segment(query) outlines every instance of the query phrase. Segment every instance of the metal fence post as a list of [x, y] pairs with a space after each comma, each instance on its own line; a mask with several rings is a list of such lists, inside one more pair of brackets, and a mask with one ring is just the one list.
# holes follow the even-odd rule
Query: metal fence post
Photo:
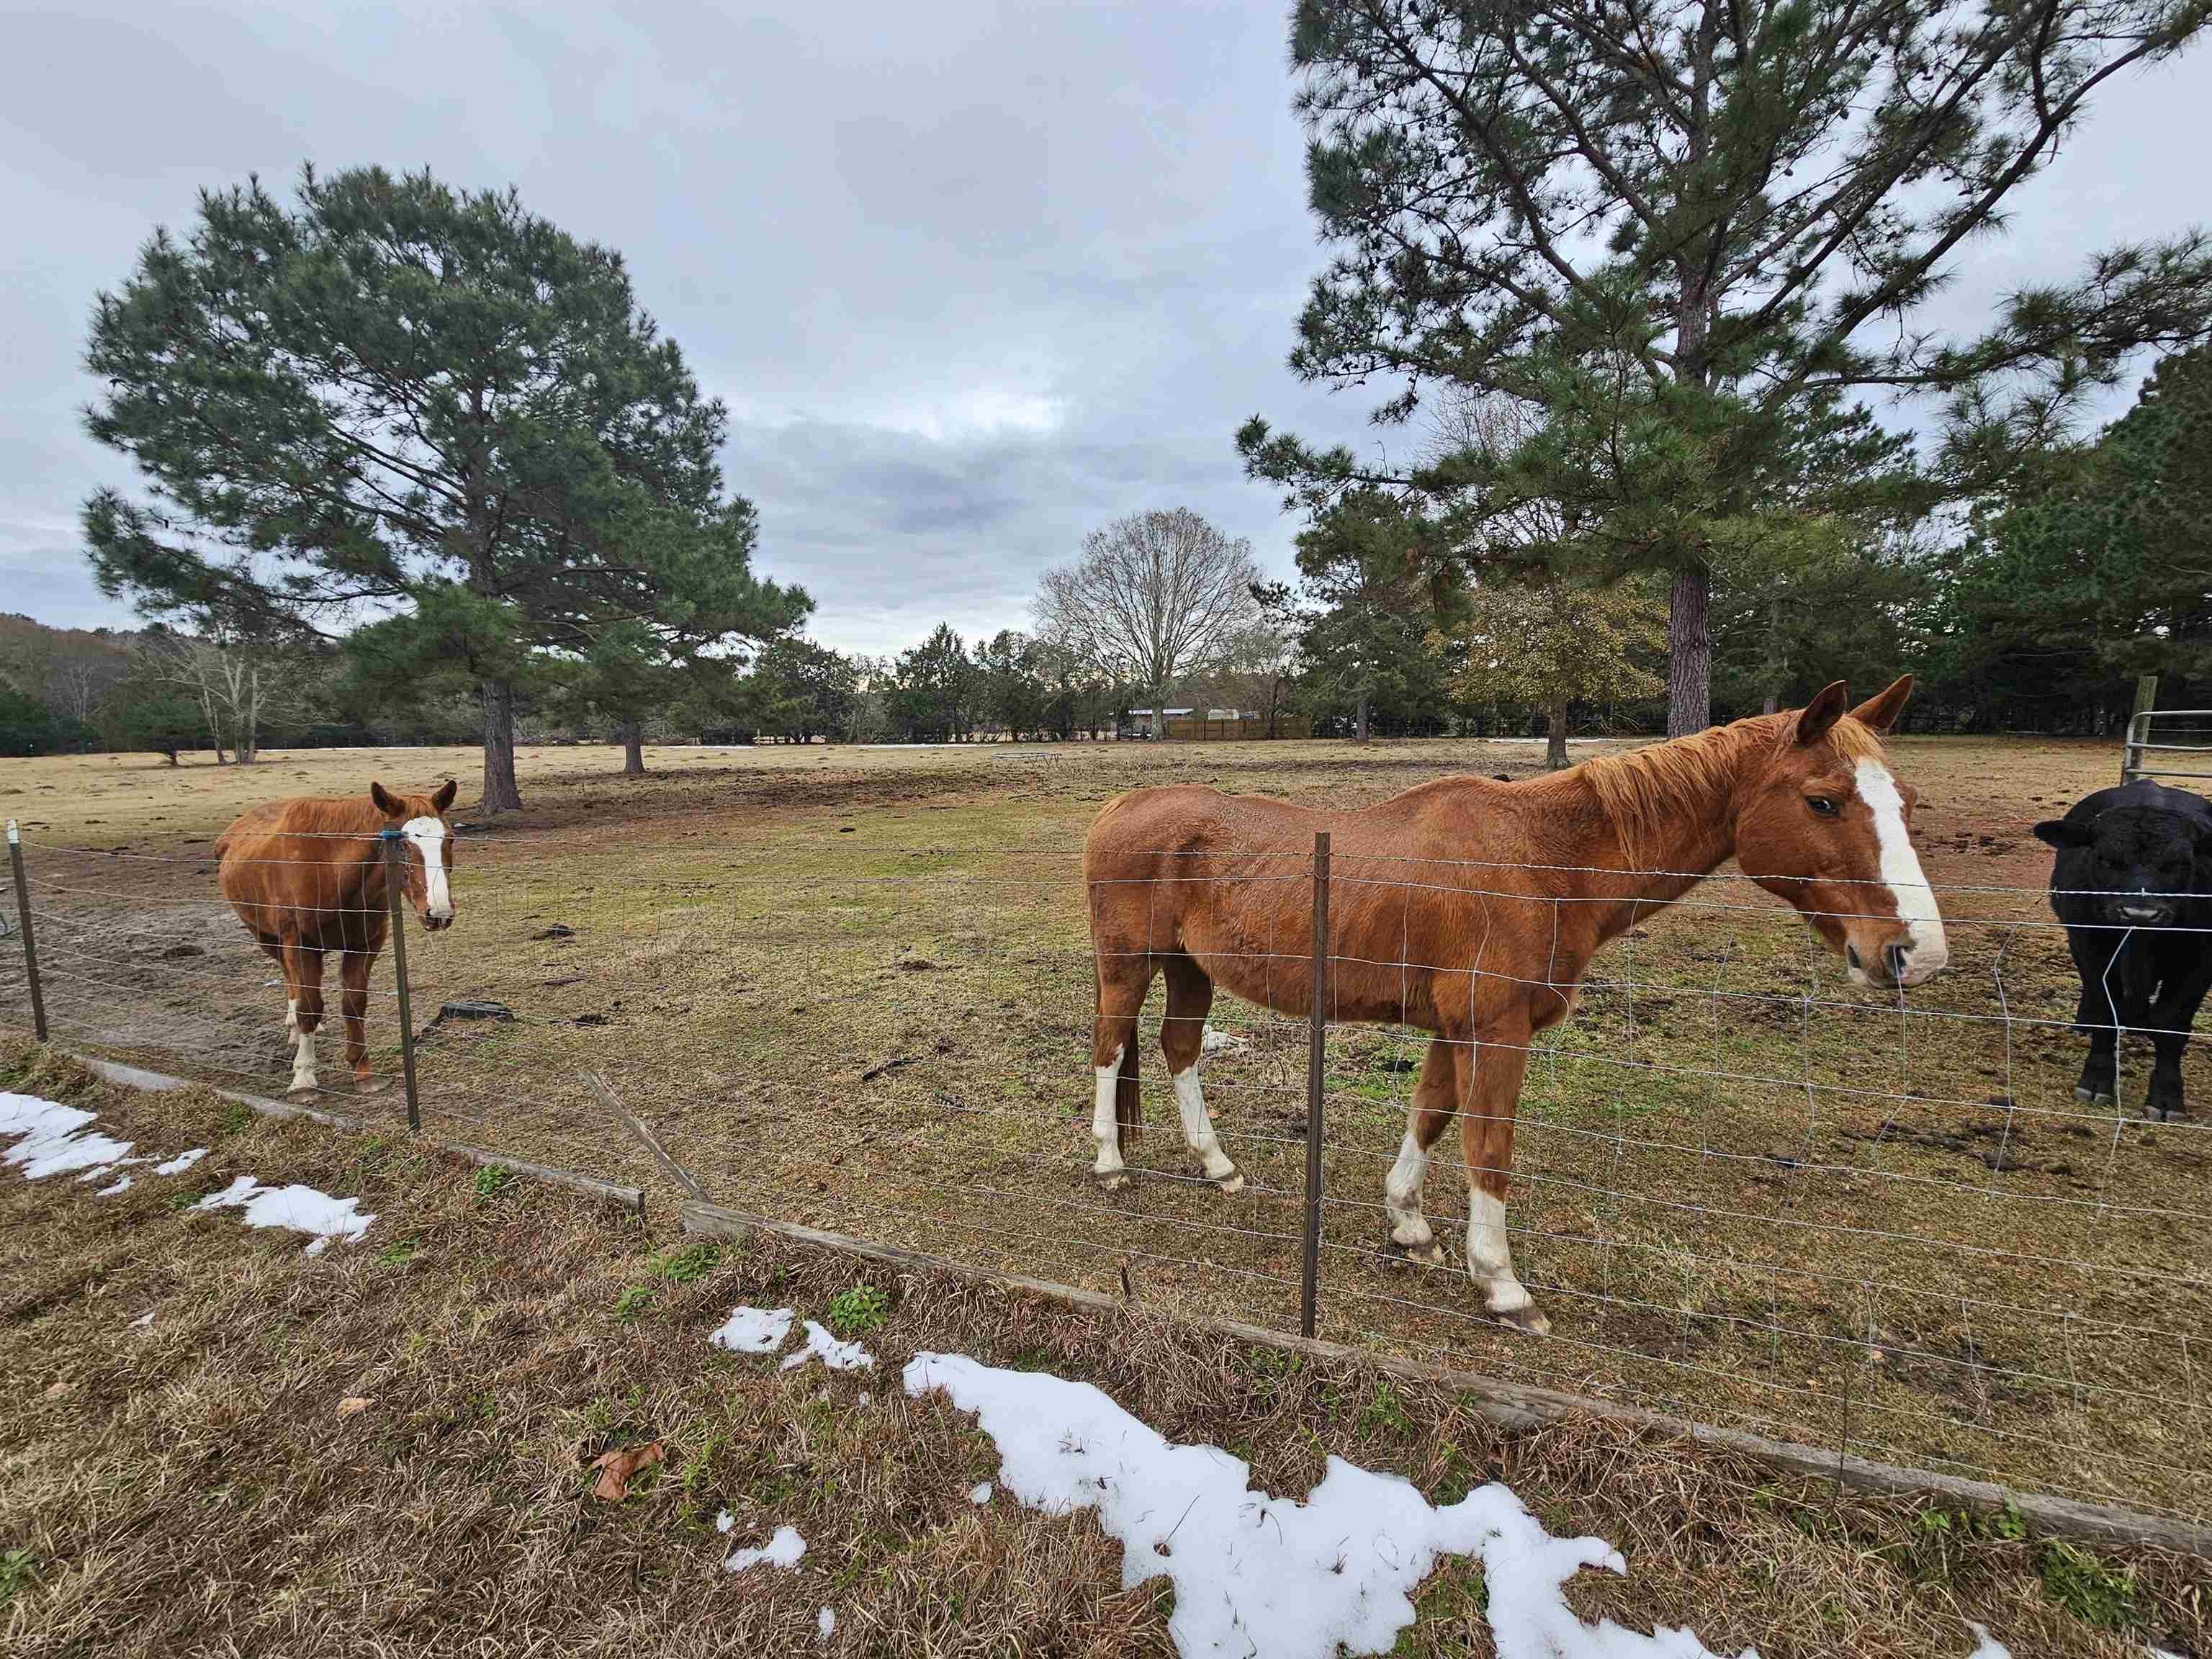
[[21, 930], [27, 977], [36, 1037], [41, 1043], [48, 1039], [48, 1029], [37, 959], [30, 896], [17, 820], [11, 818], [7, 823], [6, 833]]
[[419, 1132], [421, 1127], [404, 934], [404, 848], [403, 834], [395, 829], [383, 831], [391, 942], [394, 963], [404, 1088], [410, 1130]]
[[1330, 835], [1323, 830], [1316, 834], [1313, 853], [1312, 978], [1309, 1035], [1301, 1325], [1302, 1334], [1310, 1340], [1316, 1334], [1317, 1285], [1322, 1190], [1322, 1125], [1329, 952], [1328, 910]]

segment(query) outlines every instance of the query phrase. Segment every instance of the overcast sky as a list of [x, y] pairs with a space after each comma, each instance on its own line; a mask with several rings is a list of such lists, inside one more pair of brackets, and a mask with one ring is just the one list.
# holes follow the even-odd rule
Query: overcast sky
[[[185, 226], [198, 188], [374, 161], [469, 186], [515, 185], [532, 210], [625, 252], [641, 295], [732, 414], [726, 473], [762, 509], [762, 568], [816, 595], [815, 637], [848, 650], [895, 651], [945, 619], [969, 636], [1024, 623], [1037, 575], [1103, 520], [1142, 509], [1188, 505], [1254, 544], [1263, 564], [1288, 574], [1293, 532], [1272, 489], [1243, 479], [1232, 434], [1254, 412], [1310, 437], [1370, 442], [1364, 397], [1300, 386], [1284, 366], [1306, 283], [1322, 261], [1306, 212], [1281, 6], [854, 4], [437, 6], [73, 4], [0, 10], [9, 52], [1, 170], [0, 605], [63, 626], [131, 622], [91, 584], [75, 526], [79, 503], [96, 484], [131, 483], [126, 464], [81, 434], [82, 336], [95, 291], [119, 284], [154, 225]], [[2203, 159], [2193, 148], [2212, 98], [2212, 55], [2203, 51], [2109, 95], [2064, 156], [2016, 201], [2013, 234], [1978, 245], [1938, 313], [1969, 324], [2008, 289], [2071, 274], [2088, 249], [2212, 217]]]

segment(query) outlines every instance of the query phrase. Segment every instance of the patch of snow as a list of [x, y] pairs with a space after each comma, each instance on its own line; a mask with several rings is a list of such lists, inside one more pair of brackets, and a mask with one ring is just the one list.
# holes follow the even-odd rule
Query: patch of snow
[[101, 1134], [81, 1133], [97, 1118], [94, 1113], [34, 1097], [0, 1092], [0, 1136], [15, 1137], [16, 1144], [0, 1155], [0, 1161], [21, 1167], [24, 1178], [36, 1181], [58, 1174], [90, 1170], [94, 1174], [129, 1155], [133, 1144]]
[[1177, 1591], [1170, 1632], [1184, 1657], [1256, 1652], [1283, 1659], [1333, 1659], [1340, 1646], [1354, 1654], [1382, 1654], [1415, 1615], [1409, 1595], [1444, 1554], [1479, 1554], [1486, 1574], [1491, 1630], [1499, 1659], [1717, 1659], [1686, 1629], [1644, 1636], [1608, 1621], [1586, 1626], [1564, 1600], [1562, 1586], [1584, 1565], [1626, 1574], [1624, 1559], [1601, 1539], [1553, 1539], [1504, 1485], [1493, 1483], [1439, 1510], [1410, 1483], [1330, 1457], [1324, 1478], [1302, 1504], [1249, 1491], [1248, 1464], [1212, 1446], [1171, 1444], [1094, 1387], [1045, 1374], [999, 1370], [963, 1356], [921, 1353], [903, 1371], [910, 1396], [941, 1389], [958, 1409], [974, 1412], [1003, 1456], [1000, 1482], [1020, 1503], [1055, 1513], [1095, 1507], [1103, 1529], [1122, 1542], [1124, 1588], [1166, 1574]]
[[1994, 1638], [1984, 1626], [1969, 1621], [1968, 1627], [1978, 1640], [1978, 1644], [1966, 1659], [2011, 1659], [2009, 1650]]
[[715, 1523], [718, 1532], [726, 1534], [732, 1529], [734, 1523], [734, 1516], [730, 1511], [724, 1510], [719, 1513]]
[[992, 1483], [987, 1481], [979, 1484], [969, 1491], [968, 1497], [971, 1505], [981, 1506], [988, 1504], [993, 1494], [994, 1489]]
[[794, 1528], [787, 1525], [777, 1528], [766, 1546], [738, 1549], [732, 1553], [724, 1563], [726, 1571], [733, 1573], [742, 1571], [757, 1564], [766, 1563], [788, 1570], [793, 1567], [805, 1554], [806, 1547], [802, 1537]]
[[823, 1606], [817, 1613], [818, 1640], [826, 1644], [834, 1635], [836, 1624], [836, 1618], [834, 1610]]
[[126, 1174], [108, 1185], [97, 1190], [96, 1196], [113, 1195], [128, 1190], [133, 1185], [133, 1178]]
[[865, 1407], [871, 1403], [872, 1396], [869, 1392], [864, 1390], [858, 1395], [858, 1404]]
[[139, 1317], [129, 1322], [129, 1328], [136, 1329], [150, 1329], [154, 1323], [155, 1315], [153, 1310], [149, 1310]]
[[92, 1168], [76, 1177], [79, 1182], [87, 1183], [104, 1178], [117, 1170], [148, 1164], [153, 1161], [149, 1156], [118, 1158], [111, 1163]]
[[794, 1311], [788, 1308], [763, 1310], [741, 1304], [733, 1309], [727, 1321], [709, 1336], [711, 1345], [744, 1353], [767, 1353], [781, 1349], [787, 1338]]
[[807, 1341], [804, 1348], [784, 1358], [779, 1369], [787, 1370], [803, 1364], [810, 1358], [818, 1357], [827, 1367], [836, 1371], [874, 1367], [875, 1360], [859, 1343], [841, 1341], [818, 1323], [811, 1320], [805, 1322]]
[[195, 1146], [156, 1166], [154, 1173], [163, 1176], [170, 1176], [185, 1172], [208, 1154], [210, 1148]]
[[334, 1238], [353, 1239], [363, 1236], [376, 1216], [357, 1212], [358, 1198], [337, 1199], [304, 1184], [264, 1187], [250, 1176], [242, 1176], [221, 1192], [210, 1194], [191, 1207], [197, 1212], [241, 1208], [246, 1225], [259, 1228], [282, 1228], [312, 1235], [305, 1254], [319, 1255]]

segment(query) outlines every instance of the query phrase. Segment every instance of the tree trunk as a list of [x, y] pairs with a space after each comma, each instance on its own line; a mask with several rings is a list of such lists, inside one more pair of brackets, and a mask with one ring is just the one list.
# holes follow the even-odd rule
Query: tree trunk
[[522, 804], [515, 772], [514, 692], [511, 684], [502, 680], [485, 680], [481, 687], [484, 723], [483, 743], [483, 775], [482, 810], [487, 812], [520, 811]]
[[1778, 591], [1769, 598], [1763, 666], [1763, 675], [1765, 684], [1762, 712], [1771, 715], [1779, 708], [1788, 664], [1782, 639], [1781, 599]]
[[1673, 581], [1668, 631], [1669, 667], [1668, 737], [1677, 737], [1704, 730], [1711, 724], [1710, 709], [1711, 643], [1706, 623], [1711, 576], [1704, 568], [1678, 571]]
[[1358, 696], [1356, 716], [1356, 741], [1363, 745], [1370, 742], [1369, 704], [1367, 692], [1363, 688]]
[[1547, 762], [1547, 769], [1556, 771], [1565, 769], [1568, 764], [1567, 737], [1568, 728], [1568, 702], [1565, 697], [1553, 699], [1548, 708]]
[[636, 718], [623, 722], [619, 729], [621, 740], [624, 749], [623, 775], [627, 776], [641, 776], [646, 774], [643, 763], [641, 721]]

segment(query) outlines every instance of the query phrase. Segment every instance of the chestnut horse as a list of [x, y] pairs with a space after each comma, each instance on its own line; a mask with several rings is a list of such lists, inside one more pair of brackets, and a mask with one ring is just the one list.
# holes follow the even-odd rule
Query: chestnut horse
[[458, 787], [450, 779], [432, 795], [397, 796], [374, 781], [367, 797], [289, 799], [263, 804], [239, 817], [216, 842], [219, 887], [255, 940], [282, 968], [289, 1005], [284, 1027], [295, 1047], [293, 1091], [319, 1086], [313, 1037], [322, 1018], [324, 953], [340, 951], [345, 1054], [357, 1085], [370, 1081], [364, 1025], [370, 974], [386, 939], [389, 917], [384, 834], [397, 831], [404, 847], [404, 893], [427, 929], [443, 930], [455, 916], [449, 881], [454, 836], [446, 817]]
[[1411, 1024], [1432, 1035], [1384, 1195], [1394, 1251], [1433, 1265], [1445, 1259], [1420, 1206], [1430, 1151], [1449, 1121], [1459, 1119], [1469, 1189], [1466, 1264], [1492, 1315], [1538, 1334], [1549, 1328], [1514, 1272], [1504, 1217], [1517, 1108], [1532, 1037], [1567, 1015], [1595, 952], [1734, 856], [1747, 877], [1796, 907], [1862, 985], [1895, 988], [1927, 981], [1948, 959], [1942, 920], [1908, 836], [1912, 794], [1887, 769], [1881, 738], [1911, 696], [1910, 675], [1849, 713], [1844, 683], [1830, 684], [1802, 710], [1758, 717], [1506, 785], [1470, 775], [1440, 779], [1362, 810], [1330, 811], [1191, 787], [1135, 791], [1106, 805], [1085, 847], [1097, 994], [1094, 1032], [1096, 1177], [1110, 1190], [1127, 1182], [1123, 1154], [1139, 1131], [1137, 1018], [1156, 973], [1168, 980], [1162, 1042], [1186, 1140], [1206, 1176], [1233, 1194], [1243, 1180], [1215, 1139], [1197, 1071], [1216, 986], [1280, 1014], [1305, 1018], [1311, 1005], [1310, 856], [1316, 830], [1333, 836], [1328, 1012], [1332, 1019]]

